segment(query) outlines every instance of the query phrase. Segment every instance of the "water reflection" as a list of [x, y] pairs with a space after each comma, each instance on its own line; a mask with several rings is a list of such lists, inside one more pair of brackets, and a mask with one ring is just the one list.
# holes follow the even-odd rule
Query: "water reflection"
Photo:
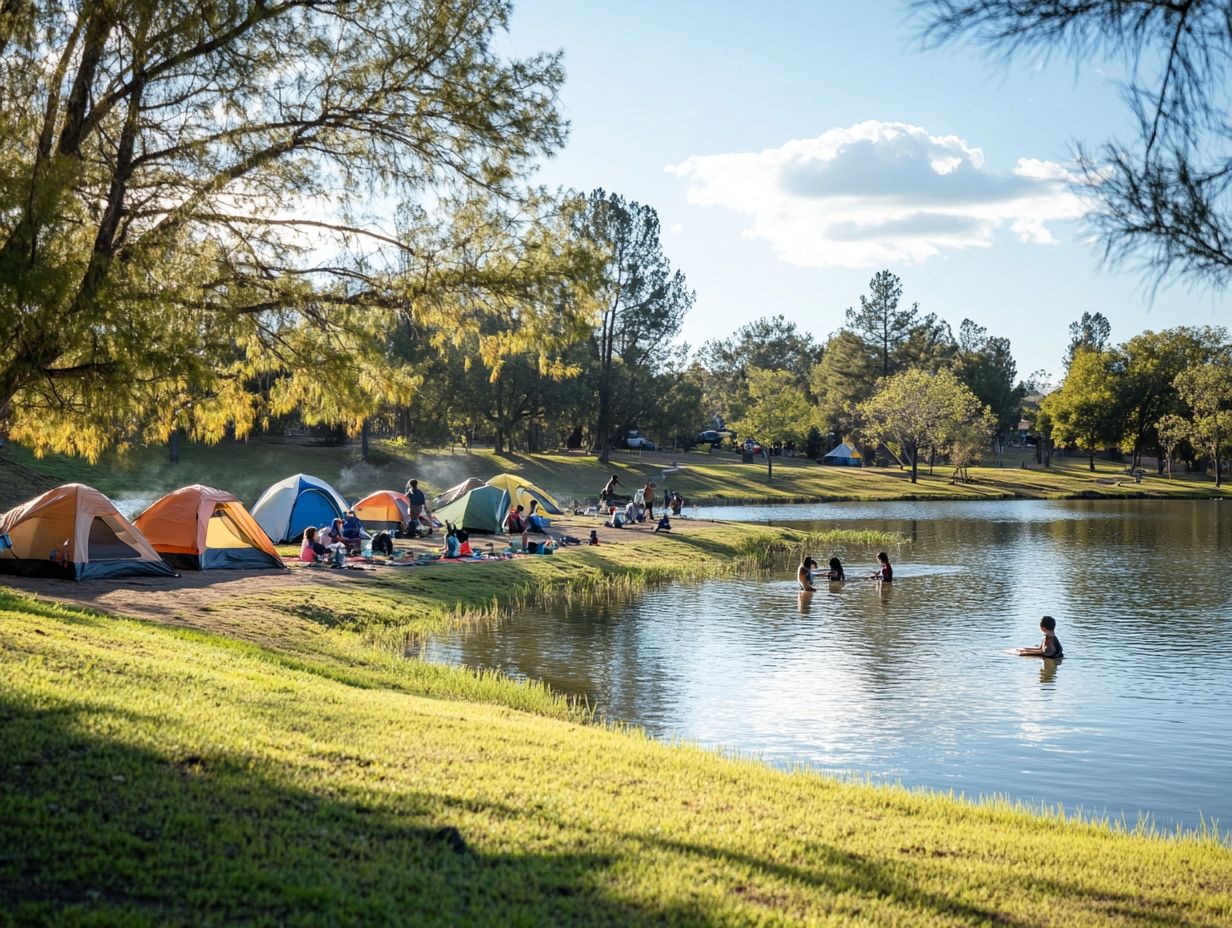
[[[890, 585], [859, 578], [876, 551], [838, 550], [853, 579], [802, 596], [790, 565], [775, 577], [667, 587], [633, 600], [553, 609], [429, 644], [428, 657], [543, 679], [560, 690], [585, 695], [608, 716], [641, 724], [654, 734], [756, 752], [775, 764], [809, 763], [831, 771], [873, 774], [975, 795], [997, 793], [1136, 818], [1139, 811], [1153, 813], [1160, 823], [1197, 824], [1199, 812], [1232, 821], [1232, 750], [1225, 727], [1232, 700], [1232, 604], [1222, 576], [1232, 525], [1219, 504], [1128, 501], [1103, 504], [1019, 502], [958, 505], [971, 518], [933, 518], [934, 504], [892, 504], [885, 519], [869, 506], [831, 508], [835, 518], [815, 525], [915, 531], [917, 541], [891, 553], [897, 579]], [[1054, 615], [1068, 655], [1065, 662], [1006, 654], [1015, 646], [1037, 643], [1039, 617]]]

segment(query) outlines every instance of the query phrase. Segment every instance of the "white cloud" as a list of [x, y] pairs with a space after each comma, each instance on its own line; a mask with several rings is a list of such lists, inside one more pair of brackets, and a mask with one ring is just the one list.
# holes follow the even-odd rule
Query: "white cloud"
[[783, 259], [795, 265], [861, 267], [890, 263], [917, 263], [949, 251], [991, 245], [998, 230], [1007, 228], [1026, 243], [1055, 244], [1048, 222], [1081, 218], [1086, 207], [1068, 186], [1074, 178], [1061, 164], [1022, 157], [1012, 172], [1000, 173], [985, 169], [983, 152], [957, 136], [930, 136], [925, 129], [907, 124], [867, 121], [847, 128], [830, 130], [815, 138], [796, 140], [760, 152], [694, 156], [664, 169], [687, 180], [689, 203], [726, 208], [751, 217], [745, 236], [768, 241]]
[[683, 224], [677, 222], [672, 224], [668, 230], [670, 235], [675, 236], [679, 236], [683, 234], [684, 228]]

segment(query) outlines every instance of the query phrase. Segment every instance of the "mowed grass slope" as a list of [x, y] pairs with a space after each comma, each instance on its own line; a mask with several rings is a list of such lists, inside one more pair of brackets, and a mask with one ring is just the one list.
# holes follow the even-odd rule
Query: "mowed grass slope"
[[[1137, 484], [1121, 465], [1099, 460], [1095, 473], [1088, 471], [1086, 459], [1055, 456], [1051, 468], [1041, 468], [1021, 449], [1006, 453], [1000, 465], [970, 468], [973, 482], [951, 483], [952, 468], [939, 465], [931, 476], [924, 467], [915, 485], [900, 468], [854, 468], [823, 466], [803, 459], [775, 459], [773, 480], [768, 483], [765, 463], [743, 464], [732, 451], [657, 453], [617, 452], [609, 465], [582, 453], [496, 455], [489, 450], [412, 452], [390, 442], [373, 442], [369, 462], [361, 461], [358, 444], [337, 447], [272, 438], [207, 446], [184, 443], [179, 464], [168, 464], [166, 448], [136, 448], [123, 455], [108, 454], [98, 464], [54, 455], [40, 459], [13, 444], [0, 449], [0, 507], [8, 507], [60, 483], [82, 481], [114, 496], [150, 498], [194, 482], [229, 490], [251, 505], [268, 485], [300, 471], [325, 479], [353, 500], [376, 489], [400, 489], [414, 476], [431, 496], [471, 476], [485, 479], [504, 471], [516, 473], [552, 492], [566, 505], [573, 501], [593, 504], [610, 473], [618, 474], [628, 494], [649, 479], [678, 491], [692, 502], [792, 502], [838, 500], [1041, 498], [1060, 498], [1087, 495], [1112, 496], [1202, 497], [1230, 495], [1207, 476], [1178, 474], [1173, 479], [1150, 475]], [[662, 476], [675, 463], [684, 469]]]
[[1211, 840], [1162, 841], [890, 789], [842, 784], [813, 774], [791, 774], [618, 732], [509, 710], [346, 684], [305, 666], [293, 668], [252, 645], [5, 596], [0, 610], [0, 923], [125, 924], [508, 924], [533, 925], [841, 923], [919, 925], [1226, 925], [1232, 917], [1232, 852]]

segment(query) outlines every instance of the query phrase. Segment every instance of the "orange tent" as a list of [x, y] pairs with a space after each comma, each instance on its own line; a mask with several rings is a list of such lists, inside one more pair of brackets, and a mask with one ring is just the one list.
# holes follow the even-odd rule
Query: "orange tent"
[[133, 575], [176, 576], [137, 529], [118, 512], [109, 498], [95, 489], [79, 484], [68, 484], [51, 490], [0, 516], [0, 572], [28, 575], [54, 576], [84, 580]]
[[178, 568], [199, 570], [224, 568], [241, 569], [285, 568], [283, 561], [264, 532], [236, 497], [227, 492], [194, 484], [169, 493], [151, 505], [135, 520], [135, 524], [165, 561]]
[[369, 531], [387, 531], [391, 532], [399, 530], [410, 521], [409, 501], [405, 495], [396, 491], [380, 490], [366, 496], [354, 504], [353, 511]]

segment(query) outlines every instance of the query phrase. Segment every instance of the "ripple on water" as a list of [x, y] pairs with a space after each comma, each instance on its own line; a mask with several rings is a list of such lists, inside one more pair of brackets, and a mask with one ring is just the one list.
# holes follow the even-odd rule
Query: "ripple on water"
[[[655, 589], [630, 602], [555, 609], [430, 643], [427, 656], [544, 680], [560, 690], [585, 695], [609, 716], [640, 724], [660, 738], [678, 737], [760, 756], [770, 763], [887, 779], [978, 795], [1002, 795], [1135, 819], [1149, 813], [1162, 827], [1199, 825], [1199, 814], [1232, 822], [1232, 740], [1225, 737], [1232, 704], [1232, 599], [1222, 582], [1232, 523], [1214, 504], [1125, 501], [1112, 504], [1006, 501], [997, 503], [845, 505], [827, 507], [826, 527], [846, 518], [862, 528], [905, 531], [913, 541], [892, 553], [897, 581], [884, 585], [856, 579], [800, 596], [791, 564], [776, 578], [747, 578]], [[1018, 657], [1005, 649], [1038, 642], [1040, 614], [1055, 615], [1068, 658], [1060, 662]], [[872, 550], [838, 550], [851, 577], [873, 568]]]

